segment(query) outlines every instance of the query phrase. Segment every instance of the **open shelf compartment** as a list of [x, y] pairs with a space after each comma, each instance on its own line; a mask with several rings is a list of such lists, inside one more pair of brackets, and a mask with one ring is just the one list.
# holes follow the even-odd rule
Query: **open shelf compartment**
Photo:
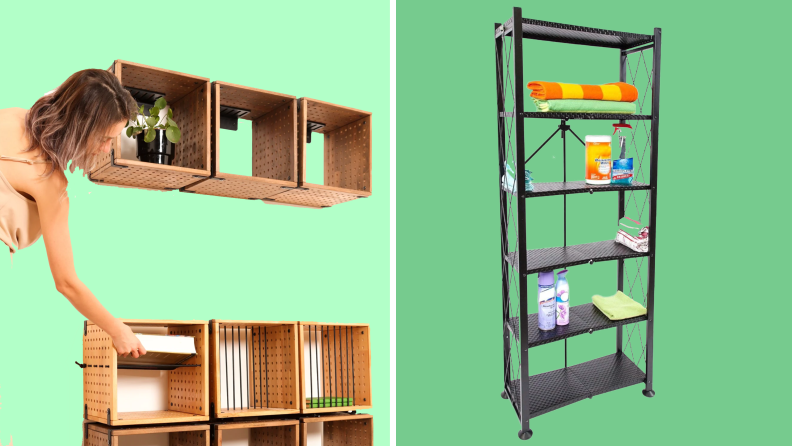
[[[554, 330], [543, 331], [538, 328], [538, 317], [536, 313], [528, 314], [529, 337], [528, 341], [521, 344], [530, 348], [583, 334], [647, 320], [646, 315], [633, 318], [613, 321], [609, 319], [591, 303], [570, 307], [570, 320], [568, 325], [557, 325]], [[520, 341], [520, 322], [518, 317], [509, 317], [507, 324], [514, 338]]]
[[[556, 247], [537, 249], [527, 251], [527, 274], [549, 271], [582, 264], [638, 257], [649, 256], [649, 252], [637, 252], [612, 240], [562, 247]], [[519, 260], [515, 251], [507, 254], [505, 259], [514, 269], [519, 270]]]
[[300, 419], [301, 435], [300, 446], [373, 446], [373, 416], [366, 414], [331, 414], [314, 417], [308, 417]]
[[210, 446], [210, 425], [203, 424], [152, 426], [114, 427], [93, 423], [85, 423], [84, 428], [85, 446], [136, 446], [144, 444], [148, 446]]
[[[575, 181], [571, 182], [555, 182], [533, 183], [534, 191], [524, 191], [524, 198], [530, 198], [544, 196], [567, 195], [583, 193], [588, 193], [612, 191], [647, 190], [651, 189], [650, 185], [635, 181], [630, 185], [611, 184], [599, 185], [595, 185], [589, 184], [584, 181]], [[515, 191], [509, 191], [507, 187], [502, 186], [503, 190], [516, 196]]]
[[238, 446], [242, 445], [251, 446], [299, 446], [300, 421], [296, 419], [279, 419], [275, 420], [237, 421], [220, 423], [212, 425], [211, 446], [220, 446], [229, 445]]
[[319, 413], [368, 409], [372, 407], [370, 341], [368, 324], [327, 324], [312, 322], [300, 322], [299, 341], [301, 355], [301, 413]]
[[[639, 34], [615, 31], [571, 25], [526, 18], [521, 18], [520, 25], [523, 38], [571, 44], [612, 48], [616, 48], [624, 50], [647, 44], [653, 43], [654, 39], [652, 35]], [[513, 34], [514, 22], [513, 16], [503, 25], [496, 29], [496, 37], [503, 35], [509, 36]]]
[[87, 366], [83, 369], [84, 387], [84, 419], [115, 426], [209, 421], [207, 353], [209, 348], [207, 335], [208, 326], [207, 321], [137, 320], [121, 320], [136, 333], [194, 336], [196, 355], [184, 364], [198, 364], [198, 367], [181, 367], [171, 371], [127, 370], [118, 368], [118, 357], [109, 334], [88, 320], [85, 325], [83, 343], [83, 363]]
[[219, 419], [294, 414], [300, 413], [300, 401], [298, 373], [299, 368], [297, 322], [287, 322], [211, 320], [210, 353], [211, 359], [210, 388], [210, 401], [214, 417]]
[[[597, 395], [644, 382], [646, 375], [624, 353], [616, 353], [566, 368], [556, 370], [528, 377], [529, 399], [529, 418], [533, 418], [568, 405]], [[520, 406], [521, 394], [520, 380], [512, 380], [509, 384], [510, 396], [516, 407]]]
[[[299, 188], [282, 192], [266, 202], [273, 204], [293, 204], [307, 207], [320, 208], [327, 207], [364, 197], [370, 197], [372, 190], [372, 113], [308, 98], [299, 99], [298, 135], [298, 176]], [[325, 125], [312, 131], [324, 135], [324, 179], [323, 184], [306, 183], [306, 171], [307, 167], [306, 150], [309, 123], [319, 123]]]
[[121, 60], [116, 60], [108, 70], [114, 73], [124, 87], [155, 92], [163, 94], [169, 105], [173, 107], [173, 119], [178, 124], [183, 137], [175, 146], [175, 154], [173, 165], [164, 165], [140, 161], [134, 156], [126, 156], [122, 158], [122, 145], [135, 142], [124, 134], [113, 139], [110, 154], [100, 154], [94, 168], [89, 171], [89, 179], [96, 184], [157, 190], [174, 190], [184, 187], [210, 175], [210, 84], [208, 78], [191, 75]]
[[[208, 195], [246, 199], [265, 199], [297, 187], [297, 100], [294, 96], [218, 81], [214, 81], [211, 87], [212, 97], [211, 115], [212, 129], [211, 146], [212, 150], [211, 177], [186, 187], [181, 191]], [[221, 108], [228, 107], [239, 110], [239, 119], [252, 120], [252, 176], [223, 173], [220, 168], [220, 160]]]

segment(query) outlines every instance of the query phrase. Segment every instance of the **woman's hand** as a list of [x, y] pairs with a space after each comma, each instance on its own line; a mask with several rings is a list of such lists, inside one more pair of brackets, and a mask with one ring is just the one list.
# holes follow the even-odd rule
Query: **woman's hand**
[[127, 325], [121, 323], [118, 331], [112, 334], [111, 335], [114, 347], [120, 356], [125, 357], [131, 354], [133, 358], [137, 358], [146, 354], [147, 353], [142, 344]]

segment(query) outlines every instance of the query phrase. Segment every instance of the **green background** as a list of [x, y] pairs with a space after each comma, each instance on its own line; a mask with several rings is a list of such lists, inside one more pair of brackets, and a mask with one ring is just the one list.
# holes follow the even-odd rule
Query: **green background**
[[[654, 399], [644, 398], [640, 384], [595, 397], [532, 419], [533, 444], [597, 444], [742, 443], [779, 438], [789, 393], [785, 380], [788, 345], [782, 344], [784, 315], [790, 308], [785, 287], [788, 202], [780, 186], [789, 174], [785, 111], [774, 82], [784, 82], [790, 64], [780, 44], [783, 12], [766, 2], [754, 2], [749, 9], [734, 9], [696, 2], [663, 2], [612, 4], [571, 0], [563, 3], [499, 1], [473, 3], [401, 1], [397, 13], [398, 200], [397, 231], [398, 273], [398, 438], [405, 444], [518, 444], [519, 423], [513, 408], [498, 395], [503, 388], [502, 324], [499, 231], [494, 23], [507, 21], [515, 5], [524, 8], [522, 17], [651, 35], [655, 26], [663, 29], [658, 195]], [[524, 40], [525, 79], [594, 84], [618, 81], [618, 50]], [[568, 196], [568, 245], [612, 239], [616, 230], [617, 193]], [[563, 245], [562, 196], [527, 200], [528, 249]], [[593, 294], [612, 295], [616, 286], [616, 262], [571, 267], [568, 275], [572, 306], [589, 302]], [[614, 353], [614, 329], [569, 339], [569, 365]], [[536, 182], [562, 181], [561, 141], [557, 135], [529, 164]], [[564, 367], [563, 342], [530, 349], [531, 375]], [[559, 125], [556, 120], [526, 120], [526, 153], [531, 154]], [[568, 180], [583, 180], [583, 147], [570, 134], [567, 146]], [[578, 136], [613, 133], [610, 121], [570, 122]], [[528, 277], [529, 312], [536, 312], [536, 274]], [[640, 149], [647, 137], [639, 126]], [[535, 111], [529, 99], [524, 110]]]
[[[38, 97], [60, 84], [73, 72], [87, 68], [107, 69], [116, 58], [243, 85], [331, 102], [373, 112], [376, 119], [373, 131], [373, 196], [322, 210], [267, 205], [252, 201], [169, 192], [165, 193], [94, 185], [77, 172], [69, 177], [70, 224], [77, 274], [116, 317], [154, 319], [304, 320], [326, 322], [371, 323], [373, 393], [377, 444], [385, 444], [389, 435], [389, 89], [389, 2], [356, 1], [334, 6], [322, 1], [201, 3], [172, 1], [160, 4], [90, 2], [42, 5], [17, 3], [4, 6], [2, 89], [0, 107], [30, 107]], [[78, 444], [82, 407], [82, 373], [73, 363], [82, 359], [82, 317], [55, 289], [48, 267], [44, 243], [39, 242], [15, 255], [13, 269], [7, 255], [0, 257], [0, 443], [6, 445], [12, 435], [15, 445]], [[251, 174], [250, 121], [240, 120], [240, 131], [222, 131], [222, 172]], [[321, 137], [309, 146], [308, 181], [322, 181]]]

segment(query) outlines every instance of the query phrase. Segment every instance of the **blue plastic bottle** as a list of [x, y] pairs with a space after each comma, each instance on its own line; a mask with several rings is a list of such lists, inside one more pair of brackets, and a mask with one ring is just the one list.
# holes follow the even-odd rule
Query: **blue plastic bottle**
[[556, 327], [556, 296], [554, 284], [554, 271], [540, 272], [538, 276], [538, 328], [545, 331], [552, 330]]

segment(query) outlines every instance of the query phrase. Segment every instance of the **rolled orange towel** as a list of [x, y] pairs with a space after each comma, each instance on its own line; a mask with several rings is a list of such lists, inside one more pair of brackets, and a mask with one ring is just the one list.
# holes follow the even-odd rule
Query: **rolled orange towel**
[[563, 83], [538, 81], [533, 81], [527, 84], [529, 89], [533, 90], [530, 96], [541, 100], [564, 99], [578, 99], [599, 100], [623, 102], [633, 102], [637, 100], [638, 96], [638, 91], [634, 86], [623, 82], [611, 83], [600, 85], [567, 84]]

